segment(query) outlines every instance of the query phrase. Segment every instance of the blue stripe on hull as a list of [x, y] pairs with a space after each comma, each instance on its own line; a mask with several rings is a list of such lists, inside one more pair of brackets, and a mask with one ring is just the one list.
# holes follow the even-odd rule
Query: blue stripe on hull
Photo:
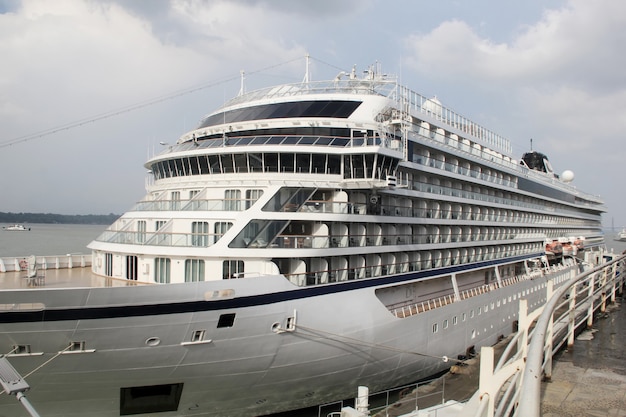
[[38, 311], [13, 311], [0, 313], [0, 323], [37, 322], [46, 322], [72, 320], [84, 320], [163, 315], [188, 313], [207, 311], [225, 310], [263, 305], [319, 296], [371, 287], [375, 287], [420, 279], [436, 275], [444, 275], [462, 272], [469, 269], [479, 269], [541, 256], [543, 254], [534, 254], [503, 259], [487, 261], [466, 265], [459, 265], [436, 269], [370, 279], [349, 281], [331, 285], [314, 286], [281, 292], [238, 297], [232, 299], [222, 300], [180, 302], [98, 307], [79, 307], [59, 309], [46, 309]]

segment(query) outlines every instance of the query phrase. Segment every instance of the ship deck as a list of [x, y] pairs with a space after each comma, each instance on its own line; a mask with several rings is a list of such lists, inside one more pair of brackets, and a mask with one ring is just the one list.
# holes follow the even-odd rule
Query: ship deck
[[0, 273], [0, 290], [30, 289], [34, 290], [46, 288], [69, 288], [110, 287], [144, 285], [150, 285], [136, 282], [100, 276], [93, 273], [90, 267], [76, 267], [72, 268], [67, 268], [40, 270], [36, 278], [27, 278], [27, 271], [15, 271]]

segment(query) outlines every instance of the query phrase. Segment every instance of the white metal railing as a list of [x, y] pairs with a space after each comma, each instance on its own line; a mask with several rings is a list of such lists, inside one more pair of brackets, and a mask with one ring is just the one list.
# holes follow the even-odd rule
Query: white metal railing
[[540, 416], [541, 383], [543, 376], [550, 377], [552, 373], [552, 357], [564, 344], [573, 345], [575, 332], [578, 327], [585, 324], [590, 328], [593, 322], [593, 315], [599, 310], [604, 312], [607, 302], [614, 302], [617, 291], [623, 290], [626, 255], [610, 255], [604, 254], [605, 262], [574, 277], [562, 285], [557, 291], [553, 291], [552, 282], [547, 287], [547, 303], [542, 307], [528, 314], [526, 300], [520, 299], [519, 329], [502, 355], [498, 364], [494, 367], [494, 348], [485, 346], [481, 350], [481, 365], [479, 389], [464, 407], [463, 416], [486, 417], [504, 416], [521, 417], [536, 417]]
[[[42, 256], [35, 256], [36, 264], [39, 269], [65, 269], [90, 267], [92, 263], [92, 254], [86, 254], [73, 253], [69, 254]], [[29, 263], [32, 256], [28, 255], [29, 256], [7, 257], [0, 258], [0, 273], [25, 271], [28, 270]]]
[[[482, 347], [480, 357], [479, 388], [469, 400], [449, 401], [433, 407], [418, 410], [416, 401], [415, 410], [401, 416], [408, 417], [444, 415], [450, 417], [540, 417], [540, 386], [543, 376], [550, 377], [552, 372], [552, 356], [564, 344], [573, 345], [575, 330], [582, 325], [592, 326], [594, 314], [598, 311], [604, 312], [608, 302], [615, 302], [616, 294], [623, 290], [626, 271], [626, 255], [609, 254], [605, 252], [588, 252], [585, 261], [578, 265], [574, 263], [557, 269], [558, 276], [544, 284], [547, 303], [529, 312], [528, 299], [519, 298], [518, 330], [513, 336], [495, 364], [495, 347]], [[370, 409], [348, 415], [363, 416], [370, 415]], [[588, 269], [584, 272], [576, 274], [582, 265]]]

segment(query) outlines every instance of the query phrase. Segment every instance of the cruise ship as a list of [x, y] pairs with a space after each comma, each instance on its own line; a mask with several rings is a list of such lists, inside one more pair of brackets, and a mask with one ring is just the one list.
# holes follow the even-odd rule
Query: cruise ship
[[[149, 175], [146, 195], [88, 246], [92, 251], [92, 284], [57, 287], [48, 284], [0, 290], [0, 352], [31, 387], [26, 396], [42, 416], [113, 417], [123, 415], [252, 417], [293, 410], [352, 397], [362, 384], [373, 392], [406, 384], [437, 373], [517, 329], [519, 299], [526, 299], [531, 311], [545, 304], [549, 282], [556, 288], [579, 271], [601, 261], [604, 242], [600, 215], [607, 210], [599, 197], [579, 191], [572, 184], [573, 172], [555, 173], [545, 155], [532, 150], [516, 160], [508, 139], [446, 107], [436, 98], [422, 96], [381, 71], [378, 64], [360, 73], [350, 69], [327, 81], [309, 80], [238, 94], [144, 163]], [[13, 395], [0, 395], [0, 416], [29, 415]], [[554, 252], [555, 243], [573, 245], [575, 253]]]

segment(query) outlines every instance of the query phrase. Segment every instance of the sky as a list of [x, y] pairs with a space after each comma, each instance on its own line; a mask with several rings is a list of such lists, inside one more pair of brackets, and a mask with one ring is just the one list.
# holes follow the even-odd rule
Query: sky
[[195, 127], [202, 117], [239, 93], [241, 71], [245, 72], [246, 91], [281, 83], [303, 81], [306, 55], [310, 54], [312, 80], [333, 79], [339, 71], [362, 70], [379, 61], [385, 72], [397, 75], [401, 83], [426, 96], [436, 96], [444, 105], [511, 140], [515, 159], [531, 148], [547, 154], [556, 172], [571, 170], [576, 174], [573, 184], [581, 191], [600, 196], [606, 202], [605, 227], [626, 227], [626, 194], [623, 180], [626, 169], [626, 41], [626, 2], [611, 0], [531, 0], [512, 2], [497, 0], [315, 0], [0, 0], [0, 211], [75, 214], [121, 214], [144, 196], [147, 171], [143, 163], [160, 150], [159, 142], [174, 143], [180, 135]]

